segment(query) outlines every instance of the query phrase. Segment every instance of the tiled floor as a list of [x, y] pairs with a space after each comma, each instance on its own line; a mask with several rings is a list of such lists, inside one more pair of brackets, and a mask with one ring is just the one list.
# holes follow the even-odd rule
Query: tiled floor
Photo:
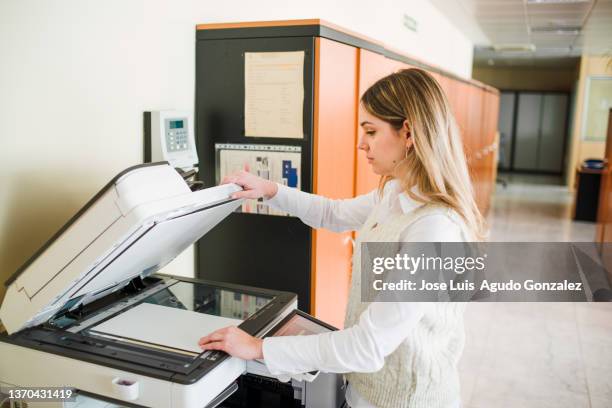
[[[533, 407], [612, 408], [612, 303], [470, 303], [466, 311], [466, 346], [460, 365], [463, 404], [465, 408], [529, 408]], [[503, 177], [510, 182], [505, 189], [498, 185], [489, 216], [491, 230], [490, 241], [594, 241], [595, 225], [591, 223], [572, 222], [570, 218], [572, 195], [556, 180], [549, 177]]]
[[595, 224], [588, 222], [575, 222], [571, 220], [573, 196], [564, 185], [560, 185], [560, 178], [545, 176], [533, 176], [522, 175], [518, 176], [500, 176], [509, 183], [505, 188], [498, 184], [489, 213], [490, 241], [556, 242], [560, 241], [583, 242], [593, 241], [595, 236]]

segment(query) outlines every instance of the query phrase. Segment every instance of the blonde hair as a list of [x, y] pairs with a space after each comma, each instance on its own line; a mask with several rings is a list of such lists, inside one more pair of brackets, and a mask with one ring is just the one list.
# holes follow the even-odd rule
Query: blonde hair
[[[441, 204], [449, 207], [460, 215], [476, 240], [483, 240], [485, 236], [485, 222], [476, 204], [459, 130], [443, 90], [434, 78], [424, 70], [412, 68], [402, 70], [380, 79], [365, 92], [361, 98], [362, 105], [367, 112], [388, 123], [396, 130], [400, 130], [406, 120], [413, 140], [413, 147], [407, 151], [405, 159], [399, 162], [394, 172], [406, 194], [416, 201], [428, 204]], [[380, 193], [386, 182], [393, 176], [382, 176], [379, 186]], [[416, 185], [421, 195], [416, 195], [411, 189]]]

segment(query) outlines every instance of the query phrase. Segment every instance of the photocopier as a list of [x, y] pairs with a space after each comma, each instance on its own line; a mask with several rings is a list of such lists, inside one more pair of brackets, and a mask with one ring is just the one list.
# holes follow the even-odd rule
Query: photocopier
[[5, 330], [0, 333], [0, 382], [4, 390], [31, 387], [66, 387], [73, 389], [78, 398], [58, 405], [85, 407], [87, 401], [101, 401], [112, 406], [181, 407], [243, 407], [248, 406], [339, 407], [343, 400], [339, 375], [311, 372], [309, 381], [294, 379], [286, 383], [273, 377], [259, 361], [247, 362], [218, 351], [201, 351], [197, 345], [197, 339], [220, 327], [235, 325], [256, 337], [321, 333], [334, 328], [298, 310], [296, 295], [286, 292], [166, 275], [157, 272], [241, 205], [242, 200], [229, 197], [241, 188], [233, 183], [192, 191], [177, 171], [165, 161], [134, 166], [117, 175], [76, 214], [6, 282], [6, 292], [0, 311], [0, 319]]

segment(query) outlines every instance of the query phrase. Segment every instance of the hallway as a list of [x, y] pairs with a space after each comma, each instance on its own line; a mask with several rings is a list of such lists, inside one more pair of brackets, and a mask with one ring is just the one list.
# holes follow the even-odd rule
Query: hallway
[[507, 181], [507, 188], [497, 183], [488, 217], [488, 221], [490, 228], [490, 241], [509, 242], [593, 242], [595, 235], [595, 223], [571, 221], [573, 196], [563, 184], [560, 177], [536, 175], [510, 175], [500, 174], [497, 178]]
[[[612, 406], [612, 304], [596, 303], [469, 303], [465, 316], [466, 344], [460, 366], [463, 405], [467, 408], [540, 408], [544, 407], [603, 408]], [[572, 196], [558, 179], [545, 176], [499, 176], [508, 182], [507, 188], [497, 185], [488, 219], [491, 230], [490, 241], [594, 241], [595, 224], [571, 221]]]

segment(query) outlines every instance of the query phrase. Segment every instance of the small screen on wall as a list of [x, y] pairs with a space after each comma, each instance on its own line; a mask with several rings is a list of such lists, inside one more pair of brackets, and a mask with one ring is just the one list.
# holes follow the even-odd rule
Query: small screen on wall
[[170, 121], [169, 123], [170, 125], [170, 129], [179, 129], [183, 128], [183, 120], [179, 120], [175, 121]]

